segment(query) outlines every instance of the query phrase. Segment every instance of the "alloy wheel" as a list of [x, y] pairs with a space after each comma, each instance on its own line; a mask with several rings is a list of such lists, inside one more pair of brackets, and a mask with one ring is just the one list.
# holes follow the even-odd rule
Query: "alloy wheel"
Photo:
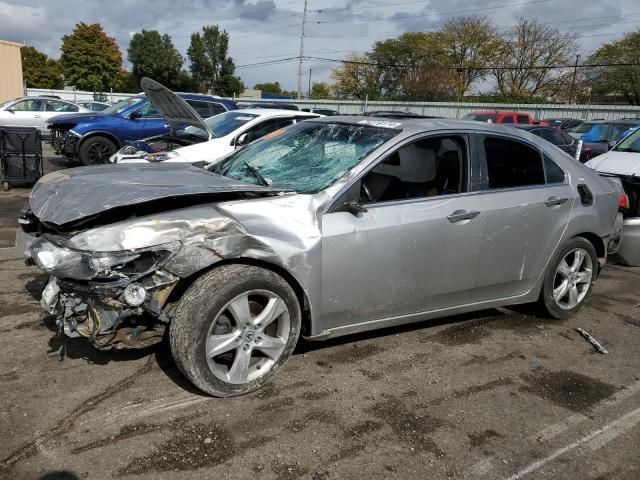
[[559, 263], [555, 273], [553, 289], [553, 298], [558, 307], [567, 310], [573, 309], [580, 304], [587, 294], [593, 277], [593, 264], [592, 259], [587, 250], [581, 248], [577, 248], [567, 253]]
[[225, 305], [213, 321], [207, 333], [206, 346], [207, 363], [213, 374], [222, 381], [233, 384], [242, 384], [253, 381], [266, 374], [280, 357], [285, 349], [291, 328], [289, 311], [283, 299], [275, 293], [265, 290], [252, 290], [238, 295]]
[[101, 142], [96, 142], [91, 145], [88, 150], [88, 156], [92, 164], [106, 163], [113, 152], [112, 152], [108, 145]]

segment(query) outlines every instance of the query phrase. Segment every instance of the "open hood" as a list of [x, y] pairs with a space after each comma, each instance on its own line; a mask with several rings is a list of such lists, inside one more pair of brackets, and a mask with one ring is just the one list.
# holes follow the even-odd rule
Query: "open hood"
[[628, 152], [624, 152], [613, 150], [598, 156], [586, 163], [587, 166], [601, 173], [606, 173], [618, 175], [633, 176], [631, 175], [640, 176], [640, 153]]
[[141, 81], [141, 87], [153, 105], [173, 129], [187, 125], [199, 128], [207, 132], [210, 139], [216, 137], [206, 124], [202, 118], [188, 103], [173, 92], [157, 82], [147, 77], [143, 77]]
[[32, 213], [41, 221], [60, 226], [122, 207], [131, 207], [131, 215], [136, 214], [136, 205], [159, 200], [168, 200], [175, 199], [173, 208], [181, 208], [181, 198], [199, 196], [212, 196], [228, 193], [261, 193], [268, 194], [279, 190], [245, 183], [189, 165], [173, 163], [170, 164], [157, 164], [103, 165], [75, 168], [57, 171], [44, 176], [35, 185], [30, 196], [29, 203]]

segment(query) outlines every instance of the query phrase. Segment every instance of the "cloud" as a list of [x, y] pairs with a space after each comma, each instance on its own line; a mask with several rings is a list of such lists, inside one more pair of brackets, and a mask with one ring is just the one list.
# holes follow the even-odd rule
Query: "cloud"
[[[171, 36], [176, 46], [185, 57], [191, 34], [207, 24], [215, 24], [230, 33], [230, 52], [238, 66], [297, 55], [299, 50], [301, 14], [304, 0], [155, 0], [110, 0], [106, 6], [104, 0], [0, 0], [0, 38], [11, 41], [26, 42], [54, 58], [58, 58], [62, 35], [70, 33], [77, 22], [100, 22], [108, 34], [116, 39], [125, 58], [131, 32], [152, 28]], [[531, 16], [542, 22], [548, 22], [561, 30], [578, 34], [583, 55], [592, 51], [604, 42], [620, 38], [620, 33], [635, 30], [640, 24], [636, 0], [601, 0], [594, 2], [579, 0], [547, 1], [524, 5], [505, 5], [523, 3], [527, 0], [397, 0], [310, 0], [305, 42], [306, 55], [339, 59], [351, 51], [368, 51], [375, 41], [397, 36], [406, 31], [427, 30], [437, 28], [452, 16], [464, 14], [445, 13], [463, 11], [469, 14], [486, 14], [499, 28], [506, 28], [515, 23], [520, 16]], [[265, 81], [279, 81], [284, 89], [295, 89], [297, 85], [297, 61], [277, 65], [240, 68], [237, 72], [248, 86]], [[309, 67], [314, 81], [327, 81], [333, 63], [310, 60], [305, 62], [303, 84], [306, 91]], [[488, 10], [480, 10], [493, 6], [501, 7]]]

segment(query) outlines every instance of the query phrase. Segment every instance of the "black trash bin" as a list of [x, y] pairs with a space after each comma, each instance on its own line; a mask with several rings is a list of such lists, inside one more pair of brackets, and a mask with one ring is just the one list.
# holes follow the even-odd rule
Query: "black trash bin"
[[40, 130], [32, 127], [10, 127], [0, 127], [0, 164], [2, 172], [2, 187], [4, 191], [8, 191], [10, 186], [32, 186], [43, 174], [42, 147]]

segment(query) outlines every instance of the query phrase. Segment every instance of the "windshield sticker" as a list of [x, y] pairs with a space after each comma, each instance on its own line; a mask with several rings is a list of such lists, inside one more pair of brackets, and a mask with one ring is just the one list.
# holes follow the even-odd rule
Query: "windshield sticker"
[[242, 121], [249, 121], [253, 120], [254, 117], [240, 116], [238, 117], [236, 117], [235, 120]]
[[403, 124], [400, 122], [396, 122], [377, 120], [362, 120], [357, 123], [362, 124], [370, 125], [372, 126], [386, 128], [396, 128]]

